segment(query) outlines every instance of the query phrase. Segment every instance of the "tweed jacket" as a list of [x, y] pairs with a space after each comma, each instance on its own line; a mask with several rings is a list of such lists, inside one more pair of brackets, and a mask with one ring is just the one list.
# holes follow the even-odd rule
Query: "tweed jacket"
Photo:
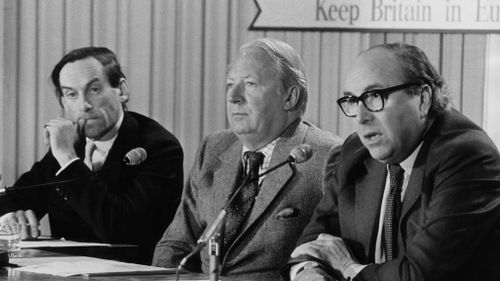
[[[290, 152], [295, 146], [306, 143], [313, 147], [313, 156], [309, 161], [296, 165], [296, 172], [290, 166], [284, 166], [267, 175], [264, 179], [245, 228], [237, 237], [231, 245], [226, 245], [221, 258], [221, 271], [223, 275], [250, 274], [260, 280], [270, 280], [279, 279], [279, 268], [285, 263], [304, 227], [311, 217], [314, 208], [321, 196], [322, 170], [328, 150], [340, 144], [340, 139], [329, 133], [322, 131], [309, 123], [299, 120], [288, 127], [281, 136], [274, 149], [271, 160], [270, 167], [286, 160]], [[189, 179], [184, 189], [181, 203], [174, 219], [156, 248], [153, 265], [168, 267], [176, 267], [182, 258], [190, 252], [205, 229], [218, 214], [235, 187], [237, 175], [241, 165], [242, 145], [235, 134], [229, 131], [223, 131], [206, 137], [200, 145]], [[206, 248], [201, 254], [190, 259], [187, 266], [189, 270], [208, 272], [209, 266], [209, 258]]]

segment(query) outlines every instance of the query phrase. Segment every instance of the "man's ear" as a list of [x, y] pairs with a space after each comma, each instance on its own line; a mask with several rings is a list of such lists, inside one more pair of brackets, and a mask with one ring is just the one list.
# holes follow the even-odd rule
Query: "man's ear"
[[286, 94], [287, 96], [285, 101], [284, 108], [285, 111], [289, 111], [295, 109], [297, 105], [299, 98], [299, 87], [296, 85], [290, 86]]
[[423, 85], [420, 90], [420, 109], [421, 117], [423, 118], [427, 117], [429, 111], [432, 103], [432, 90], [430, 86], [428, 85]]
[[125, 78], [121, 78], [119, 84], [119, 89], [120, 91], [119, 95], [119, 99], [122, 104], [125, 104], [129, 99], [129, 89], [127, 80]]

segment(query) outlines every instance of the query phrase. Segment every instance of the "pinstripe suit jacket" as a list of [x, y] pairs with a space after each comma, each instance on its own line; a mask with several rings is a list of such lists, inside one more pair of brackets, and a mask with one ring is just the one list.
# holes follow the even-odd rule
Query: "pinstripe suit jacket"
[[316, 209], [312, 219], [299, 240], [298, 245], [313, 240], [322, 232], [343, 237], [350, 247], [354, 256], [360, 263], [369, 264], [353, 280], [389, 281], [412, 280], [442, 281], [449, 280], [500, 280], [500, 156], [494, 144], [484, 131], [456, 110], [451, 110], [436, 117], [423, 139], [422, 146], [415, 161], [404, 197], [398, 232], [399, 255], [396, 259], [380, 264], [374, 264], [375, 247], [382, 199], [387, 171], [385, 165], [372, 158], [355, 133], [345, 141], [339, 157], [332, 151], [327, 170], [332, 174], [331, 181], [325, 188], [325, 194]]

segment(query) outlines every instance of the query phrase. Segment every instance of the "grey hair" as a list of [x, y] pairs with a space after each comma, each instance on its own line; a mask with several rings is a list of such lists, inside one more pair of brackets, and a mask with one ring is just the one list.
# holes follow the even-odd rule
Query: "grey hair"
[[241, 46], [240, 50], [248, 48], [259, 48], [266, 52], [279, 67], [279, 74], [282, 86], [285, 91], [292, 86], [298, 86], [299, 90], [299, 97], [297, 103], [293, 109], [294, 110], [300, 110], [301, 115], [305, 113], [308, 97], [307, 82], [303, 63], [298, 53], [291, 46], [284, 42], [273, 38], [261, 38], [249, 42]]
[[429, 117], [433, 117], [449, 108], [451, 103], [450, 100], [450, 95], [445, 80], [432, 65], [424, 52], [416, 46], [404, 43], [387, 43], [385, 44], [377, 45], [372, 47], [365, 52], [375, 49], [383, 49], [388, 51], [393, 54], [400, 64], [403, 71], [403, 74], [407, 82], [415, 82], [427, 85], [432, 89], [432, 103], [429, 112]]

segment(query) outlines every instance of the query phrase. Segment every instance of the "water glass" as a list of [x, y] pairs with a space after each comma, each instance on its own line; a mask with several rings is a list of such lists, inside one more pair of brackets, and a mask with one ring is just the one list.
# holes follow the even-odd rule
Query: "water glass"
[[21, 236], [21, 226], [18, 224], [11, 226], [4, 224], [0, 226], [0, 248], [8, 251], [10, 257], [14, 257], [17, 256], [20, 250], [20, 246], [19, 244]]

